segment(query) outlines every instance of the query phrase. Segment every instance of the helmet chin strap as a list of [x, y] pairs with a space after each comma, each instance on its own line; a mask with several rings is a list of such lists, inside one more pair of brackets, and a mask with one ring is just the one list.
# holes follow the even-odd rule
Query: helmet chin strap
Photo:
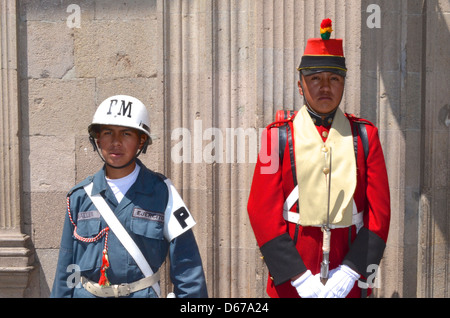
[[102, 156], [96, 143], [94, 138], [91, 136], [89, 136], [89, 138], [90, 142], [94, 149], [97, 153], [103, 162], [108, 166], [114, 169], [122, 169], [127, 167], [133, 163], [138, 157], [141, 153], [144, 153], [145, 155], [148, 146], [149, 140], [150, 139], [147, 139], [144, 145], [130, 161], [124, 165], [117, 167], [107, 163], [103, 156]]

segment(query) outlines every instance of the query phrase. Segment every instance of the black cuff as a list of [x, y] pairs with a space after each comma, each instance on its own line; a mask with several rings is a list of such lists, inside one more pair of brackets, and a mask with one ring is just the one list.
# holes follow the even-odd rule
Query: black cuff
[[297, 250], [293, 241], [287, 232], [271, 240], [262, 246], [260, 249], [272, 277], [276, 286], [284, 283], [294, 277], [306, 271], [307, 269]]
[[363, 227], [359, 232], [342, 263], [356, 271], [364, 277], [367, 277], [373, 273], [373, 267], [372, 269], [368, 266], [374, 264], [378, 266], [382, 258], [386, 244], [386, 242], [373, 232]]

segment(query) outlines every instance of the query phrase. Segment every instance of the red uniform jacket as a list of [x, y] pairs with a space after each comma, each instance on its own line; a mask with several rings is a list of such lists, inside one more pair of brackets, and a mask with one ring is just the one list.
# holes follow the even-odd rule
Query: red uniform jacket
[[[255, 170], [248, 205], [249, 218], [262, 254], [270, 272], [266, 291], [270, 297], [299, 297], [295, 288], [290, 285], [291, 278], [310, 269], [313, 275], [320, 273], [320, 264], [322, 260], [322, 245], [323, 235], [320, 227], [303, 227], [287, 221], [283, 217], [283, 204], [295, 186], [291, 163], [296, 161], [294, 155], [302, 155], [293, 153], [295, 140], [293, 140], [293, 118], [282, 122], [277, 122], [268, 126], [266, 138], [262, 138], [262, 144]], [[390, 219], [390, 195], [386, 167], [377, 129], [371, 122], [345, 114], [353, 128], [359, 123], [366, 127], [368, 146], [368, 153], [366, 158], [361, 137], [354, 128], [354, 140], [357, 144], [357, 183], [354, 198], [358, 211], [364, 211], [364, 226], [357, 232], [355, 226], [331, 230], [330, 271], [343, 263], [362, 275], [361, 280], [374, 277], [374, 270], [381, 260], [386, 245]], [[278, 166], [276, 160], [280, 158], [278, 143], [278, 131], [274, 128], [283, 129], [289, 128], [286, 143], [283, 147], [282, 158]], [[347, 297], [360, 297], [367, 290], [359, 288], [357, 283]], [[316, 123], [316, 127], [324, 140], [326, 135], [321, 133], [331, 128]], [[297, 203], [290, 211], [297, 211]]]

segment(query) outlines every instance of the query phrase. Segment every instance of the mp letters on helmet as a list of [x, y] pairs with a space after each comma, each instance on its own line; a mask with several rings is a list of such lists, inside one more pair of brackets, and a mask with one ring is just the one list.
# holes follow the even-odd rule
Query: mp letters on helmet
[[[117, 116], [121, 115], [124, 116], [131, 118], [132, 101], [123, 100], [122, 98], [120, 105], [120, 108], [118, 114], [117, 112]], [[111, 101], [109, 109], [107, 113], [107, 115], [112, 115], [112, 109], [113, 107], [116, 108], [115, 106], [119, 103], [119, 100], [117, 99], [111, 99]], [[128, 103], [127, 104], [127, 105], [124, 104]]]
[[93, 127], [96, 125], [110, 125], [123, 126], [136, 129], [148, 135], [150, 144], [151, 144], [150, 125], [148, 113], [144, 104], [136, 98], [126, 95], [116, 95], [108, 98], [101, 103], [97, 109], [96, 113], [94, 115], [92, 123], [88, 129], [91, 136], [95, 138]]
[[[117, 120], [117, 124], [119, 124], [133, 128], [139, 129], [148, 134], [150, 129], [147, 120], [148, 116], [144, 105], [138, 100], [134, 98], [123, 95], [109, 98], [109, 107], [105, 107], [104, 111], [108, 111], [106, 113], [107, 116], [111, 116], [115, 119], [111, 119], [112, 122]], [[116, 116], [121, 116], [121, 118]]]

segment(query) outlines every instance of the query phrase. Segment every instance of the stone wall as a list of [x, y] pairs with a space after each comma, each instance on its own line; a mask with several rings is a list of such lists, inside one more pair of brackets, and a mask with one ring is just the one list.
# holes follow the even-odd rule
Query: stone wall
[[[450, 95], [449, 91], [450, 5], [447, 0], [365, 0], [361, 1], [253, 0], [231, 1], [189, 0], [38, 0], [1, 0], [1, 64], [0, 161], [2, 173], [0, 187], [0, 296], [47, 297], [52, 288], [65, 209], [65, 194], [72, 186], [100, 168], [102, 163], [88, 142], [87, 129], [97, 105], [109, 95], [128, 94], [143, 100], [150, 112], [153, 144], [142, 158], [147, 166], [170, 177], [197, 220], [195, 232], [202, 256], [210, 297], [266, 297], [267, 268], [261, 258], [247, 217], [246, 206], [262, 128], [274, 120], [275, 112], [280, 109], [298, 109], [302, 102], [296, 86], [298, 66], [307, 38], [319, 36], [319, 23], [327, 16], [334, 21], [335, 37], [343, 38], [349, 71], [342, 107], [348, 112], [367, 118], [379, 127], [389, 174], [392, 204], [391, 232], [377, 282], [376, 297], [448, 297], [449, 265], [449, 180]], [[167, 272], [163, 270], [163, 294], [171, 289]]]

